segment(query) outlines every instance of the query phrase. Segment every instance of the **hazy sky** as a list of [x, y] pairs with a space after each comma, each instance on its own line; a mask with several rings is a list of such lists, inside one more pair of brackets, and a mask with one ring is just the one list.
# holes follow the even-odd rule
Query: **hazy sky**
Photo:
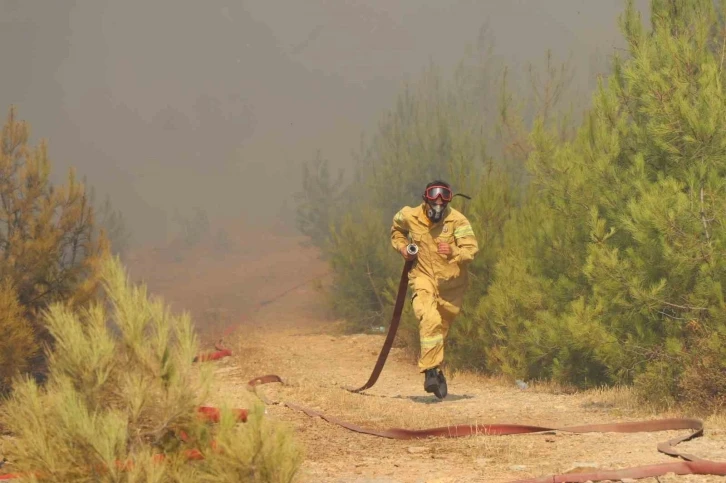
[[[4, 117], [10, 104], [18, 105], [20, 116], [32, 123], [34, 139], [47, 138], [56, 174], [65, 176], [68, 166], [75, 166], [101, 194], [109, 193], [116, 206], [124, 211], [138, 240], [163, 239], [175, 228], [171, 220], [174, 208], [184, 212], [195, 206], [205, 207], [212, 216], [276, 216], [283, 200], [298, 188], [300, 164], [318, 150], [341, 166], [347, 165], [363, 131], [371, 132], [382, 111], [390, 106], [403, 80], [416, 76], [430, 59], [447, 68], [454, 65], [485, 23], [494, 38], [496, 53], [511, 65], [541, 60], [547, 47], [561, 60], [571, 54], [585, 85], [590, 57], [597, 52], [608, 54], [623, 44], [616, 21], [624, 6], [623, 0], [303, 0], [207, 0], [0, 0], [0, 64], [3, 68], [0, 102]], [[647, 14], [648, 0], [637, 0], [637, 7]]]

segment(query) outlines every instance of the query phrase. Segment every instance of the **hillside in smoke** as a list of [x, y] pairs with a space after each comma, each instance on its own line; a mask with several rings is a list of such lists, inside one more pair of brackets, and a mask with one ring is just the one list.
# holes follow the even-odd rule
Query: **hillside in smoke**
[[17, 104], [20, 116], [32, 123], [34, 137], [48, 138], [56, 177], [61, 178], [72, 165], [126, 214], [137, 241], [165, 240], [177, 229], [173, 216], [202, 206], [212, 217], [245, 217], [254, 224], [278, 216], [299, 186], [300, 163], [313, 157], [318, 149], [337, 166], [349, 166], [362, 134], [371, 132], [385, 109], [391, 106], [403, 82], [416, 76], [431, 60], [450, 72], [485, 24], [497, 56], [521, 71], [528, 62], [541, 62], [546, 48], [552, 48], [558, 60], [571, 56], [578, 76], [577, 87], [583, 93], [591, 89], [595, 72], [620, 40], [615, 22], [624, 2], [587, 2], [583, 0], [494, 2], [454, 1], [347, 2], [320, 0], [302, 2], [158, 0], [154, 2], [95, 0], [48, 2], [41, 0], [0, 0], [0, 57], [7, 68], [0, 94], [0, 107]]

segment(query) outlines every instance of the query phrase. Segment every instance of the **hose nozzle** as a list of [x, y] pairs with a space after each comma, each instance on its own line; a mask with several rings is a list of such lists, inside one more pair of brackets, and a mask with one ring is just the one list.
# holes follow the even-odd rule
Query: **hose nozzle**
[[407, 245], [406, 250], [409, 255], [417, 255], [418, 251], [418, 246], [414, 243], [409, 243], [411, 244]]

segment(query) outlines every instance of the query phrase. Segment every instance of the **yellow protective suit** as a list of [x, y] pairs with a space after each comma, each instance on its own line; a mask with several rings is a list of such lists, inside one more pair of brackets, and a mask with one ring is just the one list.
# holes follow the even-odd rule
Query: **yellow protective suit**
[[[409, 274], [409, 285], [412, 290], [412, 304], [414, 312], [419, 321], [421, 351], [418, 365], [421, 372], [440, 366], [444, 358], [444, 343], [452, 322], [459, 313], [468, 284], [467, 263], [472, 261], [478, 250], [478, 244], [473, 230], [467, 218], [460, 212], [448, 206], [441, 221], [435, 224], [429, 220], [425, 213], [426, 206], [424, 202], [416, 207], [404, 207], [394, 216], [391, 231], [391, 242], [394, 248], [399, 251], [408, 244], [414, 242], [420, 250]], [[438, 253], [438, 245], [441, 241], [452, 246], [452, 252], [449, 256]]]

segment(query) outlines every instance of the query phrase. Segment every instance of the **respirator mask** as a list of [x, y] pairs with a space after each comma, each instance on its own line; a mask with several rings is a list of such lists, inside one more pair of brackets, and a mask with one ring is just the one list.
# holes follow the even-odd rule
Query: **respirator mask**
[[[449, 187], [442, 185], [435, 185], [427, 188], [424, 193], [423, 198], [426, 204], [426, 216], [434, 223], [441, 221], [448, 205], [455, 196], [461, 196], [467, 199], [472, 199], [468, 196], [463, 194], [453, 194]], [[441, 198], [441, 203], [437, 203], [437, 199]]]
[[[427, 188], [423, 196], [426, 203], [426, 215], [434, 223], [439, 222], [442, 218], [447, 207], [453, 196], [451, 190], [445, 186], [440, 186], [432, 186]], [[441, 199], [441, 203], [436, 202], [439, 197]]]

